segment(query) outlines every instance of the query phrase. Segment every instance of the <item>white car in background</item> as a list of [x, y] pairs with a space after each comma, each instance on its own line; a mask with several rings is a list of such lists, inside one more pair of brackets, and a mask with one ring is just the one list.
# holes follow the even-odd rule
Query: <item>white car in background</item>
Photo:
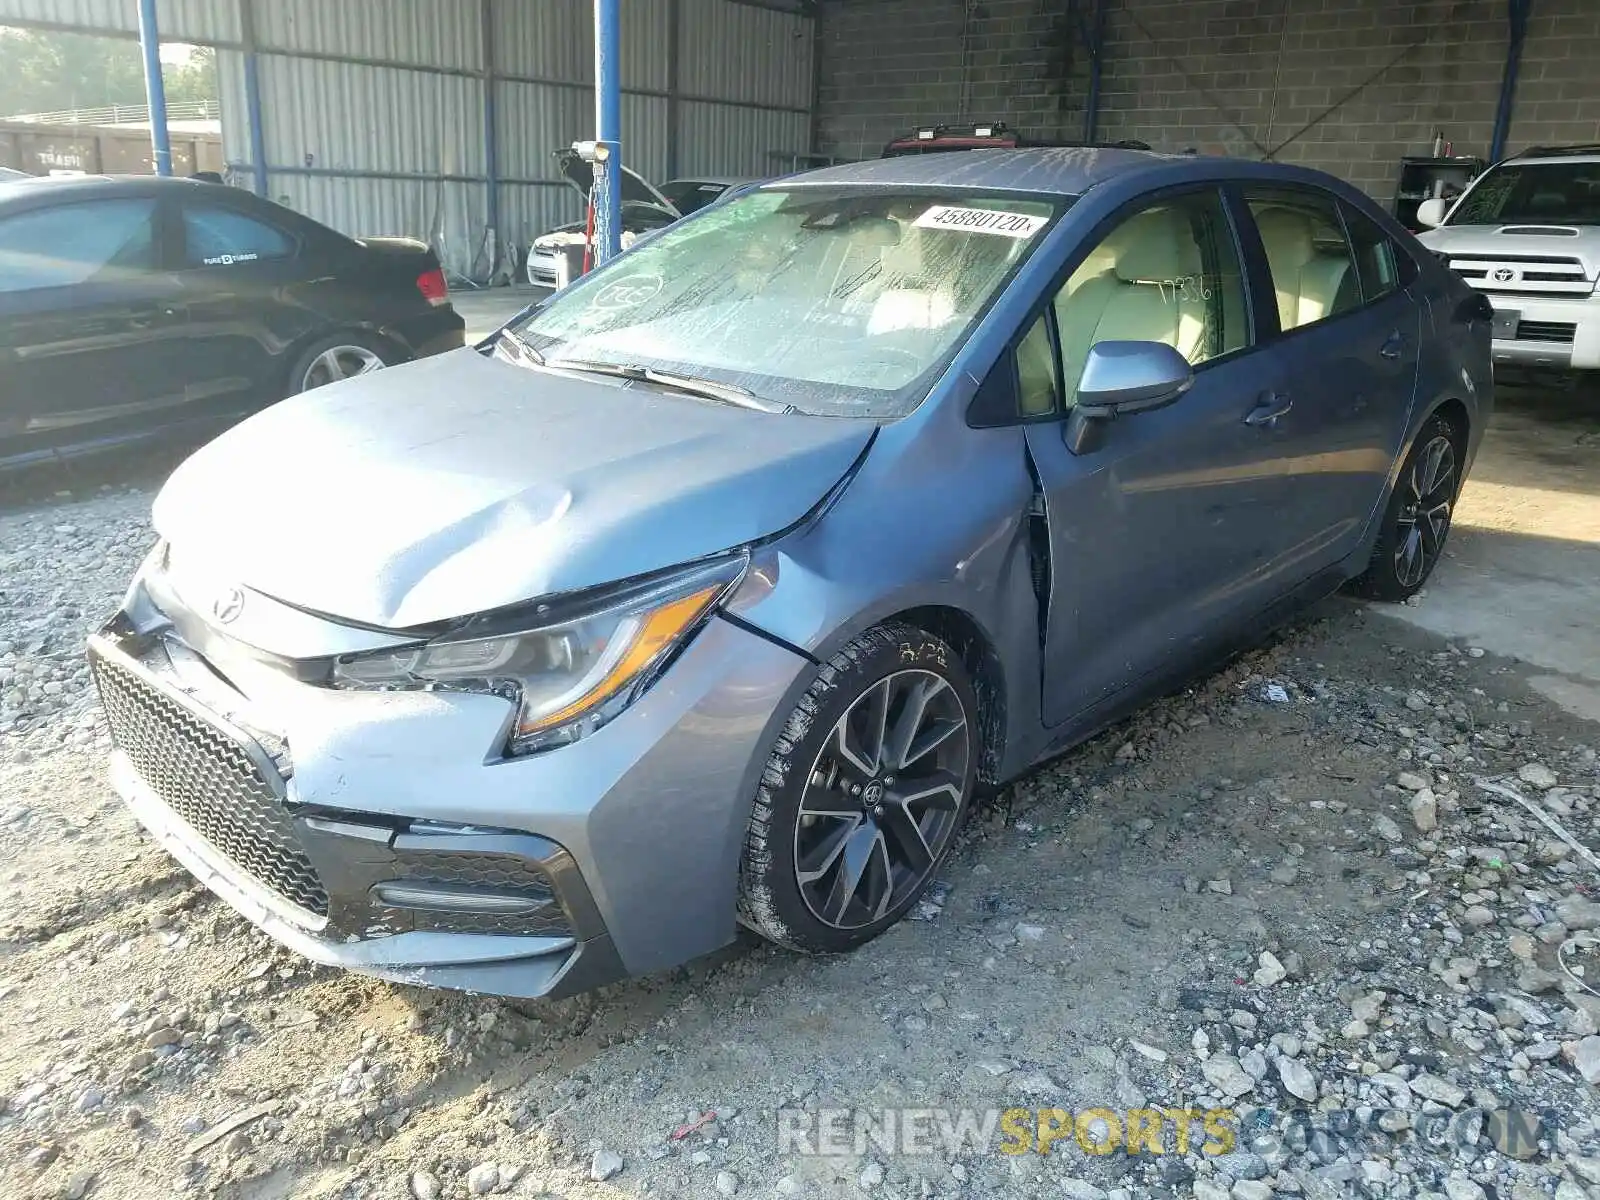
[[[641, 236], [660, 229], [718, 200], [727, 192], [753, 180], [731, 177], [704, 176], [671, 180], [658, 189], [625, 165], [622, 169], [622, 248], [627, 249]], [[526, 261], [526, 278], [531, 285], [554, 288], [561, 283], [561, 257], [568, 247], [578, 247], [579, 265], [587, 238], [585, 221], [579, 220], [548, 231], [533, 239]], [[570, 149], [556, 154], [563, 174], [587, 203], [593, 181], [592, 166]]]
[[1433, 227], [1419, 239], [1471, 285], [1488, 297], [1494, 309], [1492, 352], [1494, 364], [1567, 370], [1600, 370], [1600, 191], [1600, 144], [1568, 147], [1539, 147], [1502, 162], [1480, 175], [1453, 205], [1442, 199], [1427, 200], [1418, 208], [1418, 222]]

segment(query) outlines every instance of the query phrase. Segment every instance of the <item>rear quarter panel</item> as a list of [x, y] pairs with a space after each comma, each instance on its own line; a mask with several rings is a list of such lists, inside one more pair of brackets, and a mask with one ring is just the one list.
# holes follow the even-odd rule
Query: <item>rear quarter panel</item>
[[1429, 418], [1444, 408], [1464, 410], [1467, 425], [1461, 472], [1463, 483], [1469, 472], [1493, 412], [1494, 396], [1490, 323], [1473, 315], [1480, 296], [1408, 234], [1403, 245], [1419, 262], [1419, 278], [1411, 285], [1424, 306], [1422, 317], [1424, 332], [1418, 366], [1416, 397], [1403, 443], [1397, 452], [1390, 477], [1391, 491], [1416, 438]]
[[438, 258], [424, 243], [403, 239], [375, 239], [377, 245], [366, 246], [317, 227], [316, 234], [307, 240], [302, 281], [296, 285], [294, 301], [311, 319], [311, 327], [303, 328], [299, 346], [337, 331], [361, 331], [384, 339], [410, 358], [452, 333], [460, 335], [465, 323], [450, 305], [432, 306], [416, 286], [419, 275], [439, 268]]

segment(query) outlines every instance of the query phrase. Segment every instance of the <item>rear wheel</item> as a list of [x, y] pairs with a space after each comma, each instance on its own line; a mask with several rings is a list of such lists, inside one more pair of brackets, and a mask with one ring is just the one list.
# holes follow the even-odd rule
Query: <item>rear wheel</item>
[[914, 627], [892, 622], [863, 633], [829, 661], [801, 699], [778, 740], [763, 775], [748, 831], [741, 870], [739, 916], [743, 923], [774, 942], [805, 951], [843, 951], [864, 943], [894, 924], [911, 908], [947, 856], [972, 792], [978, 755], [976, 698], [960, 659], [944, 642]]
[[1356, 593], [1379, 601], [1400, 602], [1415, 594], [1423, 586], [1442, 557], [1460, 484], [1459, 433], [1450, 421], [1436, 414], [1425, 424], [1401, 470], [1396, 487], [1383, 516], [1380, 534], [1367, 570], [1351, 584]]
[[343, 379], [371, 373], [398, 362], [401, 358], [394, 348], [366, 335], [342, 334], [323, 339], [310, 346], [300, 355], [290, 373], [289, 394], [298, 394]]

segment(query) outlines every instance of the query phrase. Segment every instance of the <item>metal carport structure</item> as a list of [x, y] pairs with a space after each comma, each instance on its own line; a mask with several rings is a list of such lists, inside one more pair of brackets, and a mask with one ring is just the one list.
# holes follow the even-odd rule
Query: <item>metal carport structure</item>
[[1430, 143], [1438, 126], [1492, 159], [1525, 142], [1592, 140], [1582, 108], [1600, 89], [1571, 72], [1600, 48], [1600, 12], [1584, 0], [1414, 0], [1402, 15], [1384, 0], [1264, 0], [1247, 14], [1228, 0], [748, 0], [0, 0], [0, 24], [136, 37], [157, 36], [217, 47], [226, 153], [236, 180], [351, 233], [410, 232], [427, 236], [456, 275], [485, 280], [530, 235], [578, 215], [578, 200], [555, 174], [550, 152], [578, 140], [621, 141], [623, 160], [650, 179], [697, 173], [768, 175], [811, 154], [849, 157], [875, 153], [890, 128], [956, 118], [998, 119], [1047, 136], [1138, 137], [1155, 145], [1287, 159], [1329, 169], [1379, 194], [1393, 183], [1394, 162]]
[[[352, 234], [408, 232], [429, 238], [456, 276], [487, 280], [512, 246], [579, 213], [579, 201], [554, 167], [552, 151], [597, 135], [595, 108], [610, 112], [627, 164], [652, 180], [695, 174], [769, 175], [780, 158], [810, 152], [815, 108], [815, 11], [800, 0], [302, 0], [0, 0], [0, 24], [29, 28], [192, 43], [216, 48], [226, 157], [234, 180]], [[593, 36], [596, 12], [612, 16], [603, 81]]]

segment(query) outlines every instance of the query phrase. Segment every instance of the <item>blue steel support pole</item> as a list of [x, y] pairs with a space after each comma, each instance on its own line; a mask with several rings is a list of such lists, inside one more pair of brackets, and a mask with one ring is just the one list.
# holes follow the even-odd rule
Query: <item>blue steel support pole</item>
[[258, 56], [253, 49], [244, 53], [244, 78], [254, 192], [265, 197], [268, 193], [268, 179], [262, 110], [259, 81]]
[[253, 0], [240, 0], [239, 7], [243, 49], [244, 86], [254, 190], [259, 195], [266, 196], [269, 188], [260, 89], [259, 70]]
[[494, 34], [494, 0], [481, 0], [480, 17], [482, 28], [483, 107], [486, 202], [486, 222], [489, 236], [490, 258], [488, 265], [488, 282], [492, 283], [504, 252], [500, 244], [500, 176], [498, 152], [497, 71]]
[[1520, 62], [1532, 0], [1506, 0], [1509, 38], [1501, 90], [1497, 107], [1490, 150], [1490, 162], [1496, 162], [1504, 157], [1509, 135]]
[[668, 26], [666, 52], [667, 125], [665, 154], [667, 179], [678, 178], [680, 146], [681, 107], [679, 101], [679, 58], [682, 18], [680, 0], [668, 0]]
[[621, 165], [620, 40], [619, 0], [595, 0], [595, 75], [597, 139], [608, 150], [608, 159], [595, 174], [603, 181], [600, 195], [593, 197], [596, 208], [596, 260], [602, 264], [620, 252], [620, 169]]
[[144, 78], [150, 119], [154, 164], [157, 175], [168, 176], [172, 175], [172, 158], [167, 120], [163, 77], [159, 49], [159, 37], [156, 10], [156, 0], [139, 0], [138, 9], [139, 33], [143, 59]]
[[1102, 70], [1108, 0], [1095, 0], [1095, 6], [1092, 31], [1088, 48], [1089, 60], [1089, 79], [1085, 103], [1084, 126], [1084, 141], [1091, 144], [1096, 140], [1100, 94], [1102, 81]]

